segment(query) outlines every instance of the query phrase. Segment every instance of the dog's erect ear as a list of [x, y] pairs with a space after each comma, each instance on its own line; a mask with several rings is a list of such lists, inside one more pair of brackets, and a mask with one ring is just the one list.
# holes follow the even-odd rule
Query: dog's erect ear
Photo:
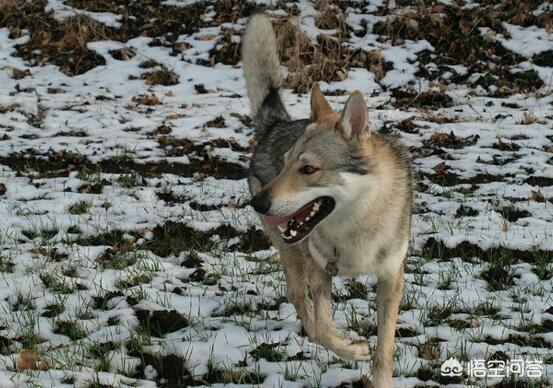
[[311, 94], [311, 120], [315, 122], [319, 120], [322, 117], [328, 114], [333, 112], [332, 108], [321, 91], [319, 87], [317, 82], [314, 82], [312, 87]]
[[370, 128], [368, 120], [367, 106], [363, 94], [359, 91], [354, 91], [348, 99], [339, 121], [337, 127], [342, 133], [345, 138], [349, 140], [355, 139], [362, 141], [370, 136]]

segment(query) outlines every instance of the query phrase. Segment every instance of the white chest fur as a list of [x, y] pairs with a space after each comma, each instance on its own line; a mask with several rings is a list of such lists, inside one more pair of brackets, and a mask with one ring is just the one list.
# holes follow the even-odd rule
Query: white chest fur
[[354, 276], [362, 274], [373, 274], [379, 276], [388, 273], [392, 274], [397, 272], [405, 256], [408, 246], [408, 240], [403, 241], [399, 244], [390, 245], [390, 240], [386, 241], [382, 238], [378, 238], [372, 239], [368, 238], [346, 239], [338, 239], [334, 241], [330, 241], [322, 237], [315, 229], [309, 237], [308, 246], [310, 252], [313, 258], [318, 265], [335, 275], [346, 276]]

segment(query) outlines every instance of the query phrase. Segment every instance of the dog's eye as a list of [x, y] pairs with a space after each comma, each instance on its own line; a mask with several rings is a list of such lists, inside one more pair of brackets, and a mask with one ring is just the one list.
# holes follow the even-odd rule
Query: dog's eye
[[308, 165], [306, 165], [300, 169], [301, 173], [306, 175], [310, 175], [316, 172], [318, 169], [312, 166]]

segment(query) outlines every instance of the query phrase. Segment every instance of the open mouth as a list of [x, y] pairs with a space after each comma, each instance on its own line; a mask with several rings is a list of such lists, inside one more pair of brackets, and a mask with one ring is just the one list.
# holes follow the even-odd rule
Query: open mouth
[[292, 244], [300, 241], [310, 233], [316, 225], [332, 212], [335, 206], [335, 202], [332, 197], [324, 196], [316, 199], [308, 203], [293, 214], [286, 216], [263, 216], [266, 222], [270, 224], [277, 224], [284, 242]]

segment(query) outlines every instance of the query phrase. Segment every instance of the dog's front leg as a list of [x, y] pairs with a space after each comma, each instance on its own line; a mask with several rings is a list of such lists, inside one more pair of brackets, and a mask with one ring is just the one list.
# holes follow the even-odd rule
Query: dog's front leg
[[330, 350], [334, 351], [338, 356], [351, 360], [360, 360], [364, 361], [370, 359], [371, 354], [371, 350], [367, 341], [354, 341], [341, 335], [333, 324], [332, 301], [332, 276], [314, 264], [312, 270], [310, 271], [309, 286], [311, 290], [313, 299], [315, 319], [315, 325], [317, 332], [317, 341], [322, 345]]
[[377, 346], [374, 359], [373, 368], [373, 383], [376, 388], [383, 388], [392, 387], [393, 358], [395, 330], [399, 307], [403, 291], [403, 268], [401, 268], [396, 275], [389, 277], [380, 277], [377, 282], [377, 311], [378, 331]]
[[309, 303], [307, 297], [307, 288], [308, 278], [307, 269], [310, 265], [311, 258], [303, 257], [297, 254], [286, 253], [281, 251], [281, 260], [286, 278], [287, 286], [287, 298], [294, 306], [304, 329], [310, 339], [315, 342], [315, 336], [313, 312], [313, 308]]

